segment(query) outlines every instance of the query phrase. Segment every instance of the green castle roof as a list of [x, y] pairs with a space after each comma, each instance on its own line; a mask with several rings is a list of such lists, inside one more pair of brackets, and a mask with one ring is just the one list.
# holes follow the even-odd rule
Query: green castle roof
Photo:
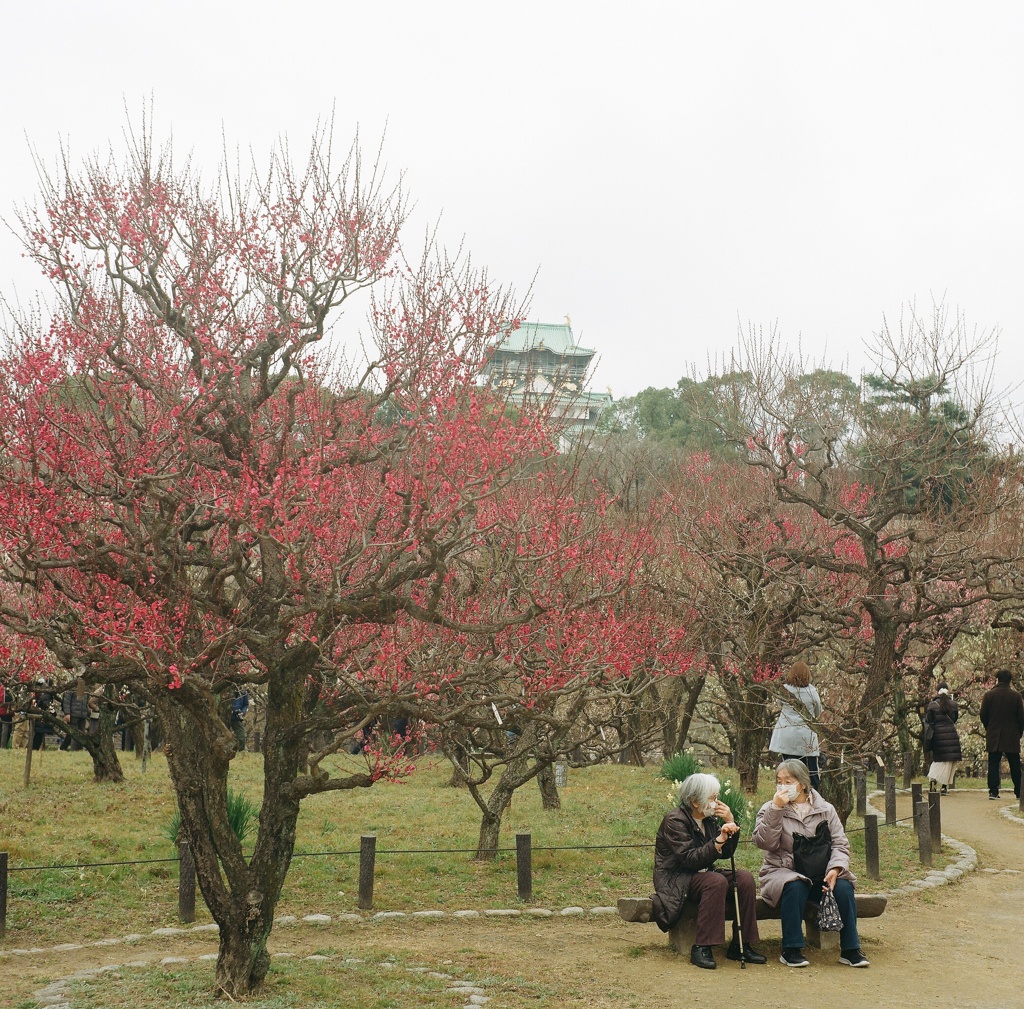
[[565, 357], [592, 357], [597, 351], [577, 345], [569, 324], [556, 324], [527, 322], [522, 324], [519, 329], [512, 331], [498, 344], [496, 349], [514, 353], [522, 353], [535, 349], [546, 349], [557, 355]]

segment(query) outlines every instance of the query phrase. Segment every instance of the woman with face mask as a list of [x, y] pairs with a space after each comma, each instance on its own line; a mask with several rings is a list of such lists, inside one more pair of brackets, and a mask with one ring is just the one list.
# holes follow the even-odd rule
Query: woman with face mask
[[[781, 963], [794, 968], [810, 966], [804, 955], [803, 915], [808, 900], [817, 903], [823, 887], [831, 888], [843, 921], [840, 937], [841, 954], [838, 963], [854, 967], [866, 967], [870, 964], [861, 951], [857, 929], [856, 904], [853, 884], [856, 878], [849, 870], [850, 844], [835, 809], [813, 789], [807, 766], [800, 759], [787, 759], [779, 764], [776, 773], [776, 795], [758, 811], [752, 841], [766, 853], [759, 875], [761, 897], [768, 906], [780, 906], [783, 933]], [[813, 880], [796, 870], [794, 862], [794, 834], [813, 838], [823, 822], [832, 840], [823, 877]]]
[[[732, 871], [715, 867], [716, 860], [729, 859], [737, 846], [739, 830], [729, 806], [719, 801], [720, 783], [714, 775], [695, 773], [684, 780], [680, 789], [679, 806], [665, 815], [656, 837], [652, 917], [662, 931], [668, 932], [679, 919], [687, 900], [697, 905], [697, 931], [690, 955], [691, 963], [706, 970], [717, 968], [711, 947], [725, 943], [725, 922], [727, 913], [732, 917], [735, 901], [730, 891], [733, 886], [738, 891], [743, 941], [743, 958], [747, 963], [764, 964], [767, 959], [749, 944], [758, 940], [753, 874], [739, 869], [733, 878]], [[733, 939], [726, 953], [727, 958], [737, 960], [742, 957], [734, 923]]]

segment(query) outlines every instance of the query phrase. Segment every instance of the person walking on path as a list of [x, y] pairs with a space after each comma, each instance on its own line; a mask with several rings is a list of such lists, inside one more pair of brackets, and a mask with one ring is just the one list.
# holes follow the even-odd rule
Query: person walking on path
[[1020, 756], [1021, 738], [1024, 733], [1024, 697], [1011, 686], [1012, 675], [1008, 669], [998, 670], [996, 686], [986, 692], [983, 697], [980, 712], [980, 720], [986, 731], [986, 746], [988, 753], [988, 768], [987, 785], [990, 799], [998, 799], [1001, 781], [1001, 762], [1004, 755], [1007, 759], [1015, 795], [1019, 800], [1021, 793], [1021, 761]]
[[784, 760], [799, 759], [808, 767], [812, 788], [819, 788], [819, 757], [820, 753], [818, 736], [808, 724], [806, 718], [815, 719], [821, 717], [822, 703], [817, 690], [811, 683], [811, 674], [808, 665], [802, 661], [796, 661], [786, 675], [784, 686], [790, 697], [782, 706], [769, 745], [770, 751], [780, 754]]
[[925, 724], [932, 726], [932, 741], [931, 746], [932, 762], [927, 773], [932, 789], [940, 785], [942, 794], [947, 794], [948, 788], [953, 784], [958, 764], [962, 759], [962, 752], [960, 738], [955, 724], [958, 718], [958, 705], [950, 694], [947, 683], [939, 683], [937, 694], [927, 705], [924, 716]]

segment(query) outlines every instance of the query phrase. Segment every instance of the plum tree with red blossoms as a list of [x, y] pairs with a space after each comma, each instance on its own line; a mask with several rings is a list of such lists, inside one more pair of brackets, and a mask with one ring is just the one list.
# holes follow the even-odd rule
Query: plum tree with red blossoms
[[[317, 135], [303, 164], [280, 149], [264, 172], [207, 186], [144, 136], [130, 145], [123, 164], [113, 157], [44, 179], [40, 204], [21, 213], [26, 248], [53, 286], [54, 307], [12, 322], [0, 388], [0, 575], [11, 589], [0, 606], [6, 626], [70, 657], [88, 684], [126, 687], [152, 704], [164, 728], [166, 757], [203, 896], [221, 932], [216, 985], [233, 998], [258, 988], [269, 966], [266, 943], [292, 854], [300, 800], [312, 793], [361, 787], [405, 771], [404, 758], [368, 747], [357, 765], [340, 757], [345, 743], [387, 711], [412, 710], [467, 675], [459, 651], [550, 612], [572, 614], [590, 600], [588, 581], [571, 572], [596, 563], [561, 518], [574, 509], [573, 473], [554, 461], [546, 417], [508, 412], [475, 382], [483, 356], [521, 315], [512, 295], [490, 286], [486, 274], [431, 249], [411, 264], [401, 251], [404, 199], [353, 151], [335, 166], [326, 135]], [[227, 818], [227, 774], [237, 746], [228, 724], [232, 697], [251, 683], [266, 691], [264, 786], [255, 850], [246, 859]], [[360, 301], [367, 309], [361, 352], [318, 352], [327, 338], [357, 346], [337, 320]], [[532, 489], [545, 466], [557, 468], [564, 509], [536, 508]], [[557, 567], [566, 595], [554, 600], [533, 589], [541, 573]], [[430, 630], [418, 657], [392, 646], [416, 626]], [[544, 515], [552, 527], [536, 535]]]
[[[684, 674], [691, 662], [683, 626], [661, 613], [648, 579], [658, 541], [644, 528], [627, 529], [607, 520], [607, 501], [600, 493], [583, 508], [543, 482], [532, 512], [536, 523], [527, 545], [528, 555], [551, 558], [528, 586], [541, 611], [535, 620], [509, 626], [464, 654], [463, 664], [470, 691], [462, 680], [438, 692], [440, 747], [453, 764], [455, 779], [465, 785], [482, 813], [477, 858], [491, 858], [498, 845], [502, 819], [516, 790], [537, 777], [548, 809], [557, 803], [557, 791], [545, 778], [556, 760], [572, 757], [575, 764], [595, 763], [623, 750], [628, 743], [611, 725], [636, 708], [640, 697], [656, 679]], [[445, 712], [452, 704], [458, 708], [457, 719]], [[562, 541], [573, 544], [570, 550], [559, 550]], [[482, 788], [494, 782], [488, 794]]]

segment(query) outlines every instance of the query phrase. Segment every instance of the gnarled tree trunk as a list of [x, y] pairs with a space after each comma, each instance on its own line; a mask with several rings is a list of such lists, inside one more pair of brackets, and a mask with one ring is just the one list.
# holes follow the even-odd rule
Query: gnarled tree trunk
[[217, 990], [234, 1000], [259, 989], [269, 968], [267, 941], [272, 929], [274, 913], [292, 857], [301, 792], [295, 785], [303, 757], [299, 734], [287, 730], [301, 719], [302, 679], [296, 675], [271, 676], [268, 694], [264, 790], [255, 852], [247, 861], [227, 815], [227, 779], [229, 763], [237, 751], [234, 735], [222, 718], [194, 717], [189, 708], [217, 705], [220, 701], [185, 682], [175, 693], [179, 696], [155, 695], [154, 700], [166, 733], [165, 752], [179, 802], [182, 829], [191, 847], [200, 891], [220, 931], [216, 978]]
[[560, 810], [561, 806], [560, 796], [556, 784], [554, 769], [551, 764], [547, 762], [537, 774], [537, 778], [542, 801], [542, 808], [546, 810]]

